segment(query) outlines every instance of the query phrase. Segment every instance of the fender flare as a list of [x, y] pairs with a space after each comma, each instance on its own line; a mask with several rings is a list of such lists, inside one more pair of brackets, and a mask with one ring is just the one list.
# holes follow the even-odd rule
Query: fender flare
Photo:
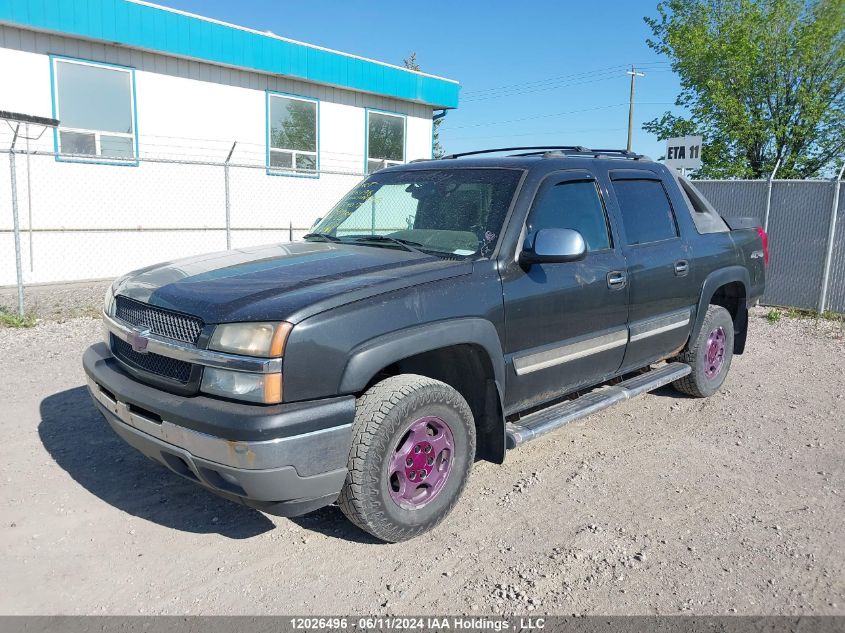
[[746, 267], [736, 265], [719, 269], [710, 273], [706, 278], [703, 284], [697, 307], [695, 321], [690, 336], [690, 340], [695, 340], [701, 329], [707, 310], [709, 304], [717, 289], [726, 284], [736, 282], [740, 282], [744, 287], [747, 298], [750, 285], [750, 276]]
[[341, 378], [339, 393], [355, 393], [363, 391], [372, 378], [383, 368], [401, 360], [418, 354], [456, 345], [474, 345], [481, 348], [488, 355], [494, 374], [494, 380], [501, 401], [504, 395], [505, 377], [504, 357], [498, 333], [491, 322], [483, 318], [467, 317], [415, 326], [390, 333], [365, 342], [352, 350]]

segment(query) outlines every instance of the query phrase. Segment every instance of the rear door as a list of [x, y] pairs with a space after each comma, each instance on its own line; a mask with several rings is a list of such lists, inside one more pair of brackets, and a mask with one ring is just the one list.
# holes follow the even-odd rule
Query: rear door
[[509, 367], [506, 410], [512, 412], [535, 406], [584, 385], [594, 383], [614, 373], [621, 364], [627, 341], [627, 290], [625, 280], [625, 260], [611, 232], [603, 199], [592, 172], [584, 170], [568, 170], [550, 174], [541, 183], [528, 215], [523, 233], [526, 238], [542, 228], [569, 228], [581, 231], [589, 248], [585, 259], [579, 262], [534, 264], [529, 267], [512, 260], [502, 264], [502, 278], [505, 303], [506, 357]]
[[683, 237], [667, 189], [668, 185], [658, 173], [644, 169], [620, 169], [609, 171], [612, 195], [620, 217], [623, 231], [622, 250], [627, 261], [629, 290], [628, 321], [630, 336], [622, 367], [623, 371], [640, 367], [672, 354], [685, 344], [689, 332], [695, 300], [690, 295], [693, 263], [690, 246]]

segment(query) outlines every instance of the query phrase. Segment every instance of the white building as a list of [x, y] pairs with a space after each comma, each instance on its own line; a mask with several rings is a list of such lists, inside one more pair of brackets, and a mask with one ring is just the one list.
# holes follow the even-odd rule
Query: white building
[[[0, 110], [59, 119], [56, 131], [21, 127], [14, 148], [32, 152], [15, 156], [22, 267], [25, 283], [109, 277], [146, 264], [205, 251], [231, 248], [282, 240], [303, 232], [370, 169], [432, 156], [432, 119], [436, 111], [457, 107], [459, 85], [453, 81], [134, 0], [12, 0], [0, 3]], [[16, 282], [8, 153], [0, 154], [0, 286]], [[0, 152], [11, 149], [12, 128], [0, 120]]]

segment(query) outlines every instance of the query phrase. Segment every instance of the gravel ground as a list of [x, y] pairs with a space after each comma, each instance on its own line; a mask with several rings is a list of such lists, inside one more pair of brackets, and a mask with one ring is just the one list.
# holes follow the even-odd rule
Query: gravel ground
[[[44, 284], [25, 287], [24, 302], [25, 311], [42, 320], [63, 321], [74, 318], [98, 316], [102, 308], [104, 293], [113, 280], [98, 280], [56, 284]], [[0, 311], [4, 310], [11, 313], [17, 313], [17, 288], [13, 286], [1, 286], [0, 291]]]
[[456, 512], [430, 535], [399, 545], [380, 545], [346, 522], [334, 506], [297, 519], [276, 518], [221, 500], [140, 456], [114, 436], [88, 399], [79, 362], [83, 348], [100, 337], [100, 323], [92, 318], [42, 323], [30, 330], [0, 329], [2, 461], [0, 563], [3, 569], [0, 614], [84, 614], [445, 613], [570, 614], [845, 614], [845, 503], [845, 334], [840, 324], [786, 318], [770, 324], [757, 309], [746, 354], [736, 359], [724, 390], [708, 400], [687, 399], [666, 388], [575, 423], [510, 453], [504, 466], [478, 463]]

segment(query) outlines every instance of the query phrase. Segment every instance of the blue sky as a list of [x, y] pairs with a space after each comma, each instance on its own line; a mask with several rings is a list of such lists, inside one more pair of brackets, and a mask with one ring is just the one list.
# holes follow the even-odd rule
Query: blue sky
[[379, 0], [291, 2], [284, 0], [157, 0], [161, 4], [259, 30], [396, 64], [414, 50], [424, 71], [458, 80], [462, 86], [459, 109], [449, 112], [442, 128], [441, 141], [448, 152], [512, 145], [577, 144], [595, 147], [622, 148], [626, 145], [629, 81], [624, 67], [635, 63], [647, 74], [637, 80], [633, 149], [657, 157], [663, 153], [663, 144], [640, 129], [642, 123], [670, 109], [679, 91], [679, 80], [668, 68], [667, 60], [655, 54], [644, 42], [650, 32], [642, 17], [655, 14], [656, 0], [608, 0], [593, 2], [538, 0], [530, 2], [464, 0], [421, 4]]

